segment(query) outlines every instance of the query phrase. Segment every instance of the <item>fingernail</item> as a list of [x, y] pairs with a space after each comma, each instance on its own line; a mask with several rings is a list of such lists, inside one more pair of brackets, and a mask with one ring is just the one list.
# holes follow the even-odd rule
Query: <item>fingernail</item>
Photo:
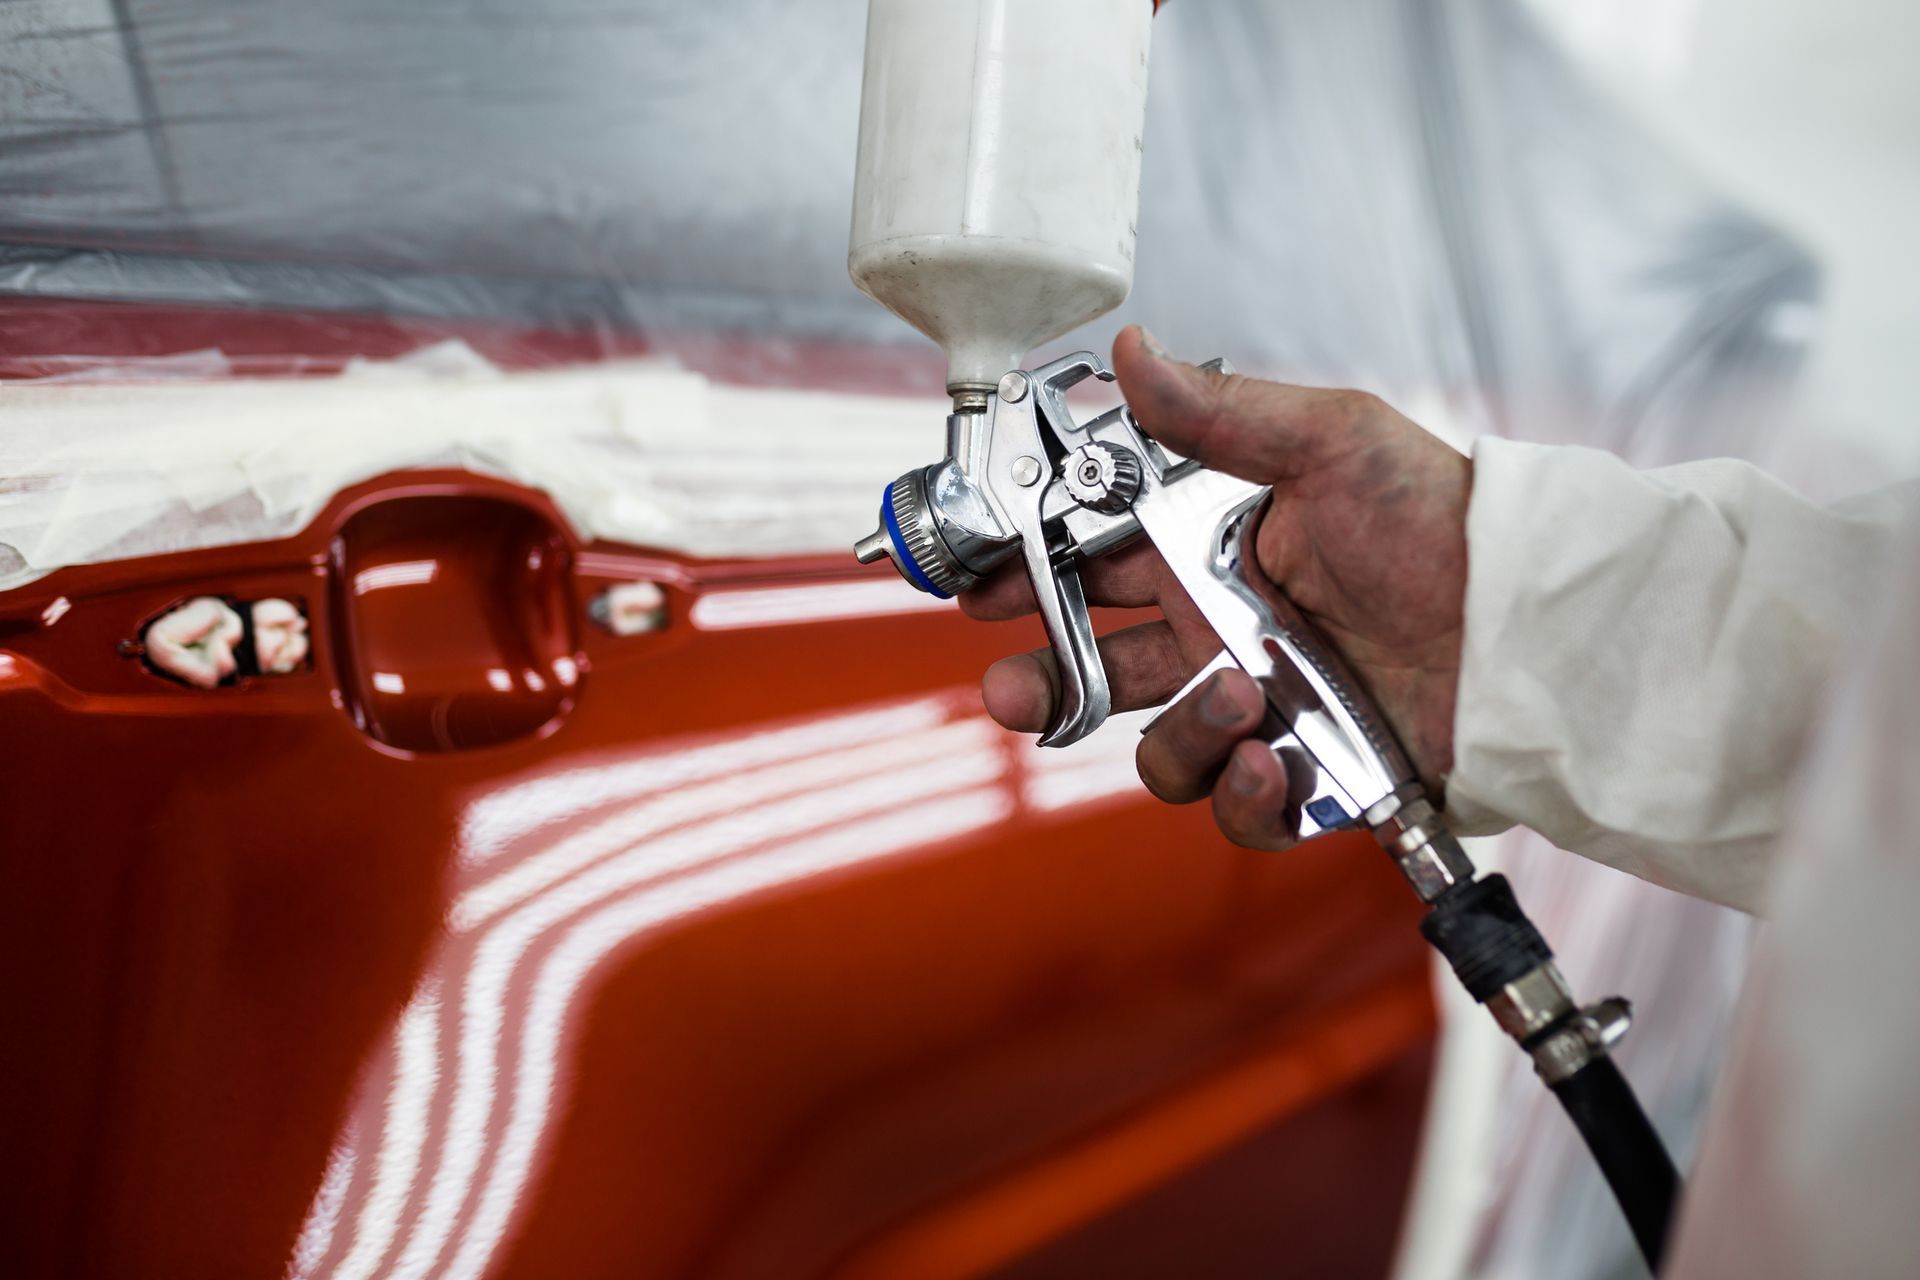
[[1156, 336], [1144, 326], [1140, 326], [1140, 333], [1142, 345], [1149, 355], [1162, 360], [1172, 360], [1173, 358]]
[[1230, 692], [1223, 672], [1217, 674], [1210, 680], [1202, 697], [1201, 714], [1204, 721], [1209, 725], [1220, 728], [1230, 728], [1242, 721], [1242, 709]]
[[1229, 767], [1228, 776], [1228, 785], [1235, 794], [1246, 797], [1256, 794], [1261, 788], [1261, 780], [1246, 762], [1236, 755]]

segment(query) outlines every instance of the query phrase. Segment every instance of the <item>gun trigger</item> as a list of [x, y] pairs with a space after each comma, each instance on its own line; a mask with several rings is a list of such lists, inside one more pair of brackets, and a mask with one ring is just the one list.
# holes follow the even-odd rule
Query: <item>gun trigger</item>
[[1059, 695], [1052, 724], [1038, 742], [1042, 747], [1071, 745], [1097, 729], [1108, 717], [1112, 703], [1107, 677], [1096, 645], [1078, 567], [1071, 564], [1055, 567], [1041, 547], [1041, 565], [1036, 569], [1029, 549], [1029, 570], [1058, 669]]

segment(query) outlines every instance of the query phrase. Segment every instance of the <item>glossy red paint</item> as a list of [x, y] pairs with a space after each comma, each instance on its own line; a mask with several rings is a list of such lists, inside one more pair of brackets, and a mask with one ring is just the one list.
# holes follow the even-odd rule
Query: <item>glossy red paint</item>
[[[1280, 1240], [1319, 1275], [1382, 1275], [1408, 1175], [1432, 1016], [1415, 903], [1370, 841], [1335, 836], [1277, 858], [1229, 848], [1203, 812], [1153, 804], [1129, 779], [1128, 744], [1046, 754], [984, 721], [974, 688], [983, 665], [1035, 633], [973, 624], [900, 588], [898, 611], [834, 593], [860, 573], [844, 559], [712, 563], [576, 541], [542, 494], [447, 471], [393, 475], [343, 494], [298, 537], [68, 570], [0, 597], [0, 850], [18, 1031], [0, 1051], [0, 1262], [9, 1276], [308, 1275], [1020, 1277], [1134, 1274], [1192, 1225], [1191, 1275], [1249, 1274]], [[149, 618], [199, 593], [302, 600], [316, 645], [306, 670], [202, 693], [162, 679], [119, 650]], [[667, 626], [619, 638], [586, 620], [586, 604], [611, 584], [646, 579], [665, 588]], [[1276, 1188], [1274, 1199], [1232, 1197], [1223, 1180]], [[355, 594], [357, 576], [384, 568], [387, 585]]]
[[375, 742], [407, 752], [441, 752], [493, 745], [552, 730], [572, 706], [579, 681], [577, 626], [581, 610], [572, 599], [572, 548], [548, 516], [516, 500], [459, 493], [416, 493], [367, 503], [343, 520], [329, 550], [331, 639], [347, 713]]

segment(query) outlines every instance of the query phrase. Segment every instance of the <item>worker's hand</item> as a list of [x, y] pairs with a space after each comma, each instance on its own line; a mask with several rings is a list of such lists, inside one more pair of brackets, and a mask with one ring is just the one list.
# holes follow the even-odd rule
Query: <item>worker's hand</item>
[[[1335, 645], [1375, 698], [1436, 796], [1450, 768], [1466, 577], [1465, 523], [1471, 479], [1470, 461], [1369, 394], [1308, 389], [1213, 373], [1169, 358], [1143, 330], [1131, 326], [1116, 339], [1113, 364], [1126, 399], [1145, 431], [1174, 451], [1213, 468], [1272, 486], [1273, 498], [1255, 538], [1257, 565]], [[1282, 848], [1296, 838], [1285, 818], [1286, 780], [1276, 757], [1252, 735], [1263, 716], [1263, 699], [1252, 679], [1236, 669], [1220, 673], [1162, 716], [1137, 749], [1138, 770], [1148, 789], [1164, 800], [1185, 804], [1211, 795], [1217, 823], [1231, 839], [1253, 848]], [[1082, 569], [1089, 601], [1106, 606], [1158, 608], [1163, 617], [1100, 640], [1116, 711], [1158, 705], [1219, 652], [1220, 644], [1153, 548], [1145, 541]], [[1039, 733], [1049, 721], [1057, 689], [1053, 655], [1045, 650], [996, 662], [983, 679], [984, 706], [1006, 728]], [[1017, 561], [961, 597], [962, 607], [977, 619], [1011, 619], [1036, 608], [1030, 585]]]

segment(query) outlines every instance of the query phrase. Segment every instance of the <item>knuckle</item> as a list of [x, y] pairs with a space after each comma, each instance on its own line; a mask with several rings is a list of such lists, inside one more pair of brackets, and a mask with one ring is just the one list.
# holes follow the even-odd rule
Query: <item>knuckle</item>
[[1142, 632], [1148, 638], [1153, 664], [1157, 670], [1178, 675], [1185, 670], [1185, 664], [1178, 637], [1170, 626]]
[[1385, 402], [1372, 393], [1354, 389], [1338, 389], [1321, 392], [1308, 411], [1307, 422], [1311, 456], [1321, 461], [1345, 453], [1361, 443], [1377, 435], [1391, 412]]
[[1334, 389], [1324, 393], [1318, 401], [1317, 424], [1324, 432], [1349, 433], [1374, 421], [1384, 404], [1373, 393], [1355, 389]]
[[1335, 405], [1345, 419], [1351, 424], [1358, 424], [1375, 418], [1386, 408], [1385, 403], [1375, 393], [1357, 389], [1343, 389], [1335, 393]]

